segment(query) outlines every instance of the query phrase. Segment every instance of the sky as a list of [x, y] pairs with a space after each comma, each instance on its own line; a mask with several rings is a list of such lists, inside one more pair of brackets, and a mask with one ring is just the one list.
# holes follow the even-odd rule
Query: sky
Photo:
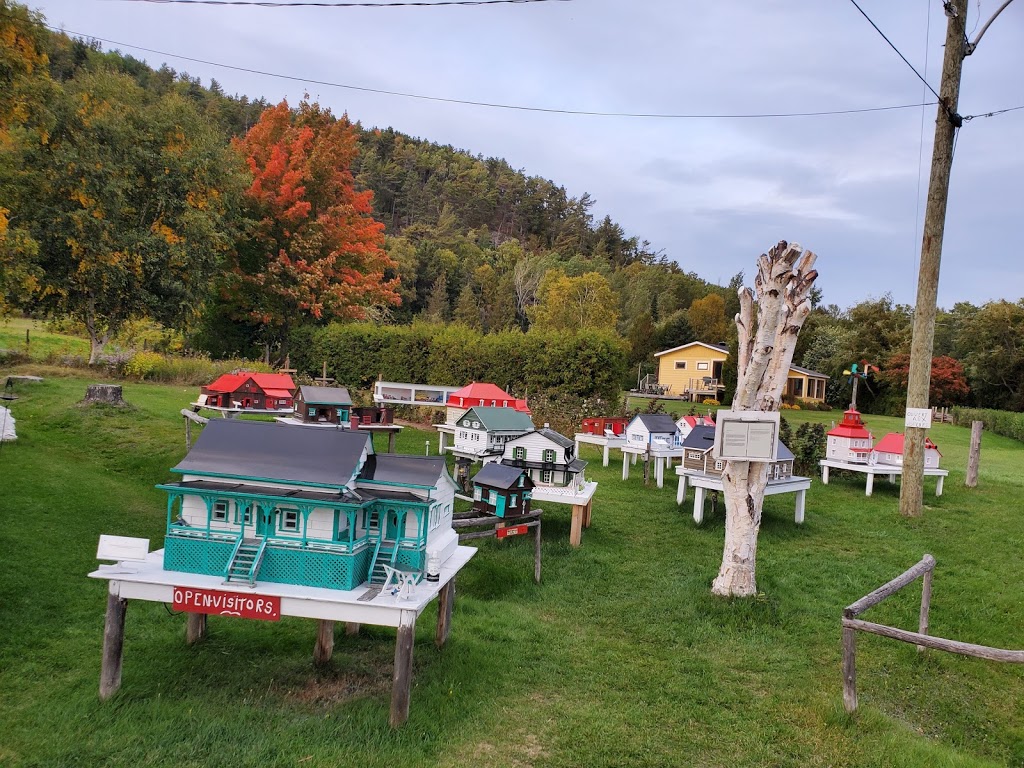
[[[377, 8], [271, 8], [96, 0], [28, 0], [54, 27], [117, 43], [103, 43], [158, 67], [164, 63], [208, 83], [214, 77], [228, 93], [296, 104], [305, 94], [367, 127], [386, 127], [485, 156], [501, 157], [526, 173], [551, 179], [575, 197], [591, 193], [596, 221], [606, 215], [686, 269], [721, 285], [742, 270], [751, 282], [757, 256], [783, 238], [815, 251], [824, 301], [843, 307], [890, 292], [896, 302], [914, 305], [936, 109], [932, 106], [860, 114], [764, 119], [685, 119], [590, 116], [483, 107], [371, 93], [328, 83], [471, 101], [592, 112], [724, 115], [861, 109], [933, 101], [932, 94], [848, 0], [719, 0], [703, 3], [674, 0], [575, 0], [480, 6]], [[952, 173], [939, 290], [939, 306], [1024, 298], [1024, 109], [966, 122], [958, 137]], [[959, 113], [969, 116], [1024, 105], [1024, 2], [1013, 4], [996, 19], [964, 66]], [[947, 23], [940, 0], [858, 0], [864, 10], [937, 92]], [[995, 0], [970, 0], [967, 30], [980, 29], [1002, 3]], [[291, 80], [189, 61], [179, 56], [291, 76]]]

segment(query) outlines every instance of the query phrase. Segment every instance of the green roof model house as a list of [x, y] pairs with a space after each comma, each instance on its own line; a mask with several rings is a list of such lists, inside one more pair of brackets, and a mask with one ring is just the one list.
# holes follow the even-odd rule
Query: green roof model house
[[457, 456], [464, 456], [476, 459], [488, 456], [502, 456], [507, 441], [534, 430], [534, 425], [529, 415], [510, 407], [476, 406], [465, 412], [455, 423], [456, 428], [453, 451]]
[[383, 583], [386, 565], [422, 577], [429, 556], [441, 564], [456, 550], [457, 536], [451, 527], [455, 487], [442, 458], [374, 453], [369, 433], [234, 420], [211, 420], [185, 458], [171, 470], [182, 479], [157, 486], [168, 493], [164, 570], [223, 576], [226, 582], [254, 583], [261, 581], [350, 590], [365, 582]]

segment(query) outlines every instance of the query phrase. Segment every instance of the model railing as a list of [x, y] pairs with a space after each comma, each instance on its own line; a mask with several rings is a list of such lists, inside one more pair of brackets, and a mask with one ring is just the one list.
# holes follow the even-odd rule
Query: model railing
[[[1024, 663], [1024, 650], [1006, 650], [930, 636], [928, 632], [932, 582], [935, 560], [930, 554], [925, 554], [921, 561], [900, 575], [844, 609], [842, 623], [843, 689], [844, 707], [849, 714], [857, 710], [856, 667], [856, 631], [866, 632], [917, 645], [920, 652], [928, 648], [995, 661], [1014, 663]], [[907, 586], [919, 577], [923, 580], [918, 633], [889, 626], [861, 620], [856, 617]]]

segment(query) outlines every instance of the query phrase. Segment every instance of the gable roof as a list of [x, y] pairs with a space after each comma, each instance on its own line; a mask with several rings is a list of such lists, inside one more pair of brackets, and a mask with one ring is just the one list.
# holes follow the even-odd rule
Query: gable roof
[[[484, 465], [482, 469], [473, 477], [473, 483], [506, 490], [518, 485], [519, 479], [523, 474], [522, 468], [507, 465], [497, 462], [491, 462]], [[535, 485], [526, 474], [523, 487], [532, 487]]]
[[828, 375], [795, 365], [790, 365], [790, 372], [796, 372], [808, 376], [817, 378], [830, 379]]
[[650, 433], [674, 433], [678, 431], [675, 421], [670, 414], [638, 414], [633, 421], [640, 420]]
[[513, 443], [534, 434], [540, 435], [555, 444], [565, 449], [574, 448], [576, 442], [547, 427], [543, 427], [523, 434], [506, 441], [506, 445]]
[[364, 450], [374, 453], [369, 433], [233, 419], [214, 419], [207, 423], [190, 451], [171, 471], [178, 473], [253, 479], [286, 483], [291, 482], [339, 488], [352, 483]]
[[[883, 452], [901, 455], [904, 453], [904, 433], [892, 432], [887, 434], [875, 445], [874, 450], [878, 452]], [[937, 446], [930, 438], [925, 437], [925, 449], [935, 449], [940, 455], [942, 455]]]
[[446, 400], [446, 405], [450, 407], [461, 407], [484, 406], [493, 401], [497, 403], [508, 403], [507, 407], [511, 407], [520, 412], [530, 413], [525, 399], [517, 399], [493, 383], [483, 382], [473, 382], [468, 385], [451, 393]]
[[220, 392], [235, 392], [244, 384], [247, 379], [252, 379], [255, 384], [265, 391], [270, 390], [287, 390], [288, 397], [295, 389], [295, 385], [290, 375], [284, 374], [262, 373], [242, 371], [235, 373], [223, 374], [206, 388]]
[[351, 398], [347, 389], [343, 387], [328, 387], [307, 385], [303, 385], [299, 387], [303, 401], [308, 404], [331, 405], [352, 405]]
[[711, 416], [689, 415], [685, 415], [676, 421], [677, 426], [682, 422], [688, 424], [691, 428], [704, 425], [714, 426], [715, 424], [714, 420]]
[[454, 486], [454, 482], [449, 475], [443, 456], [419, 456], [395, 454], [372, 454], [367, 460], [359, 474], [358, 480], [369, 482], [396, 483], [425, 488], [432, 488], [445, 479]]
[[[479, 421], [487, 431], [520, 431], [525, 432], [534, 430], [534, 425], [529, 415], [509, 407], [474, 406], [467, 411], [458, 421], [461, 422], [467, 419]], [[475, 414], [475, 420], [471, 415]]]
[[695, 346], [699, 346], [724, 354], [728, 357], [728, 350], [727, 346], [719, 344], [710, 344], [699, 341], [694, 341], [689, 343], [655, 353], [654, 356], [658, 357], [687, 348]]
[[860, 413], [852, 408], [844, 412], [842, 421], [832, 429], [827, 432], [828, 436], [840, 437], [854, 439], [872, 439], [872, 435], [863, 422]]

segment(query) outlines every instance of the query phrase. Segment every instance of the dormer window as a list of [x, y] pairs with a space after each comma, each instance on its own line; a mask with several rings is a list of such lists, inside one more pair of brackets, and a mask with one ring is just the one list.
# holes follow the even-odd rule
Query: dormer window
[[472, 423], [472, 427], [475, 429], [477, 429], [480, 427], [480, 423], [477, 421], [473, 421]]

